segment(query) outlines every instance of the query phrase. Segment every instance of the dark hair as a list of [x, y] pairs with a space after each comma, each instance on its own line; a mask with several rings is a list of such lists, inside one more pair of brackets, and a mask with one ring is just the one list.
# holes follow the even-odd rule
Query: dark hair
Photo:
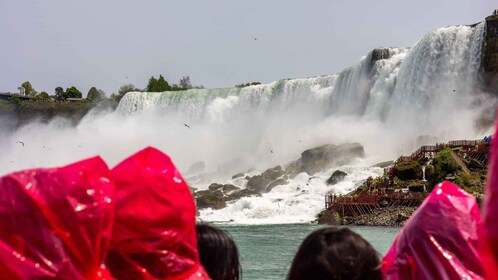
[[308, 235], [301, 245], [294, 259], [288, 276], [288, 280], [293, 280], [312, 279], [319, 280], [323, 279], [332, 280], [337, 280], [382, 279], [380, 268], [380, 261], [377, 253], [369, 243], [358, 234], [346, 228], [327, 227], [315, 231]]
[[198, 241], [198, 248], [200, 257], [200, 261], [206, 270], [209, 276], [214, 280], [236, 280], [240, 279], [241, 270], [238, 251], [236, 244], [228, 234], [222, 230], [212, 226], [204, 224], [197, 224], [196, 228]]

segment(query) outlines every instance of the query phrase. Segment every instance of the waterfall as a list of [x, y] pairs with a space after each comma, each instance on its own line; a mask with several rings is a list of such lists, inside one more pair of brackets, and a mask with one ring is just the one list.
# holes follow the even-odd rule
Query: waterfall
[[[153, 113], [166, 123], [187, 123], [202, 131], [202, 135], [197, 135], [209, 143], [216, 143], [223, 147], [217, 151], [228, 156], [227, 162], [236, 159], [252, 162], [246, 167], [254, 166], [255, 162], [270, 165], [294, 158], [306, 147], [331, 142], [359, 141], [365, 145], [367, 138], [371, 149], [386, 156], [395, 156], [402, 149], [411, 149], [416, 144], [408, 145], [418, 136], [425, 135], [435, 139], [445, 140], [457, 137], [476, 137], [475, 121], [496, 104], [495, 100], [480, 91], [479, 74], [483, 42], [484, 22], [474, 27], [466, 26], [452, 26], [432, 31], [410, 48], [386, 48], [374, 50], [361, 59], [359, 63], [337, 74], [306, 78], [288, 79], [243, 88], [197, 89], [182, 91], [155, 93], [129, 92], [120, 102], [117, 111], [123, 115], [146, 113]], [[279, 156], [267, 156], [269, 150], [277, 150]], [[187, 137], [183, 131], [177, 137]]]
[[[308, 222], [323, 208], [323, 195], [330, 192], [346, 193], [356, 188], [366, 177], [382, 175], [382, 169], [369, 166], [412, 152], [421, 145], [457, 139], [477, 139], [490, 134], [492, 128], [483, 131], [476, 124], [476, 120], [487, 118], [498, 103], [492, 95], [482, 91], [479, 79], [483, 40], [484, 22], [475, 26], [452, 26], [432, 31], [410, 48], [382, 48], [373, 50], [360, 59], [358, 63], [339, 73], [315, 77], [279, 80], [271, 83], [240, 88], [202, 89], [158, 93], [146, 92], [130, 92], [124, 96], [114, 113], [90, 113], [75, 127], [60, 119], [47, 123], [32, 123], [7, 134], [1, 134], [0, 161], [4, 173], [25, 168], [63, 165], [99, 153], [111, 167], [129, 155], [150, 144], [167, 153], [184, 175], [194, 163], [204, 167], [204, 176], [185, 178], [193, 188], [204, 189], [211, 183], [229, 183], [244, 189], [247, 183], [245, 177], [231, 179], [234, 174], [243, 172], [247, 175], [256, 175], [269, 168], [285, 164], [300, 157], [303, 151], [320, 145], [359, 142], [364, 146], [366, 157], [350, 165], [336, 167], [347, 174], [344, 181], [330, 187], [324, 183], [335, 169], [308, 176], [304, 172], [259, 197], [243, 198], [221, 210], [201, 210], [201, 217], [210, 220], [233, 220], [237, 223]], [[14, 143], [21, 140], [27, 143], [23, 148]]]

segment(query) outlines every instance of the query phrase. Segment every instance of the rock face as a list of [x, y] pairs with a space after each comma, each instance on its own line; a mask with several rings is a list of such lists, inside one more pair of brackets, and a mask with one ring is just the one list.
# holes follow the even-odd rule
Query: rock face
[[262, 195], [258, 192], [250, 189], [244, 189], [235, 192], [227, 196], [227, 201], [230, 201], [239, 199], [245, 197], [256, 196], [260, 196]]
[[498, 16], [491, 16], [486, 18], [486, 37], [484, 63], [485, 70], [488, 72], [498, 72]]
[[288, 181], [283, 178], [279, 178], [281, 179], [278, 179], [270, 183], [267, 188], [266, 191], [269, 192], [275, 187], [280, 185], [284, 185], [288, 183]]
[[381, 162], [376, 164], [370, 167], [374, 167], [385, 168], [390, 166], [395, 162], [391, 160], [389, 161]]
[[329, 185], [333, 185], [336, 184], [344, 179], [347, 175], [348, 174], [339, 170], [336, 170], [329, 178], [327, 181], [328, 186]]
[[340, 225], [376, 226], [403, 226], [416, 209], [417, 207], [398, 206], [396, 207], [382, 208], [374, 209], [371, 213], [358, 216], [353, 218], [351, 217], [341, 217], [341, 215], [333, 210], [323, 210], [317, 217], [317, 221], [319, 224]]
[[205, 193], [196, 197], [197, 207], [199, 209], [210, 208], [217, 209], [221, 209], [227, 206], [224, 198], [216, 195], [212, 193]]
[[496, 89], [498, 88], [498, 16], [491, 16], [486, 18], [486, 31], [485, 46], [484, 51], [483, 64], [485, 72], [485, 77], [487, 85], [490, 92], [496, 93]]
[[379, 60], [391, 58], [393, 54], [389, 48], [377, 48], [372, 51], [371, 60], [371, 62], [374, 63]]
[[239, 187], [229, 184], [224, 184], [212, 183], [208, 188], [208, 190], [204, 190], [196, 191], [193, 194], [197, 204], [197, 209], [203, 209], [207, 208], [220, 209], [226, 207], [226, 202], [250, 196], [262, 196], [259, 192], [249, 189], [242, 189], [242, 191]]
[[325, 210], [318, 214], [317, 219], [317, 223], [320, 224], [337, 225], [341, 225], [342, 223], [342, 218], [338, 212], [331, 210]]
[[364, 150], [362, 145], [358, 143], [347, 143], [349, 144], [335, 145], [325, 145], [310, 149], [303, 152], [299, 161], [301, 169], [310, 175], [312, 175], [325, 170], [335, 165], [343, 165], [351, 163], [356, 158], [364, 156]]
[[[260, 175], [256, 175], [252, 177], [250, 177], [247, 184], [247, 188], [258, 192], [262, 192], [269, 191], [268, 188], [270, 184], [275, 181], [280, 177], [284, 175], [284, 171], [280, 165], [275, 167], [268, 169], [265, 171]], [[272, 188], [281, 183], [281, 181], [279, 181], [280, 183], [277, 183], [273, 184]]]

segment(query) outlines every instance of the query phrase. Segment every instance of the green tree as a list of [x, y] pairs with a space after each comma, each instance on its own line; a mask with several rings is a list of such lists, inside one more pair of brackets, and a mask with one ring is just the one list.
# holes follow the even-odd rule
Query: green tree
[[188, 75], [183, 77], [182, 77], [179, 82], [179, 87], [185, 90], [193, 88], [190, 81], [190, 77]]
[[61, 87], [56, 87], [55, 90], [55, 98], [60, 101], [65, 100], [66, 98], [66, 96], [63, 88]]
[[66, 89], [65, 95], [66, 99], [69, 98], [82, 98], [82, 94], [78, 89], [73, 86], [71, 87]]
[[17, 106], [21, 103], [21, 98], [17, 95], [15, 95], [11, 97], [9, 101], [11, 103]]
[[155, 92], [160, 92], [169, 91], [171, 88], [167, 81], [166, 81], [162, 75], [160, 75], [158, 81], [157, 79], [156, 88]]
[[235, 85], [235, 87], [242, 88], [255, 85], [259, 85], [262, 83], [258, 82], [250, 82], [252, 83], [239, 84]]
[[35, 97], [38, 99], [43, 100], [49, 100], [51, 98], [49, 94], [47, 92], [43, 91]]
[[92, 102], [96, 102], [100, 101], [105, 97], [105, 93], [101, 90], [99, 90], [94, 87], [92, 87], [88, 92], [86, 98]]
[[24, 88], [24, 92], [26, 96], [28, 96], [35, 97], [37, 93], [32, 86], [28, 80], [20, 85]]
[[137, 88], [132, 84], [127, 84], [120, 87], [117, 94], [112, 94], [111, 97], [112, 98], [117, 102], [119, 103], [119, 102], [123, 97], [126, 93], [133, 91], [141, 91], [141, 90]]
[[157, 83], [157, 79], [153, 76], [152, 75], [148, 82], [148, 84], [146, 88], [146, 91], [149, 92], [153, 92], [153, 91], [155, 88]]
[[157, 79], [153, 76], [149, 79], [146, 91], [151, 92], [162, 92], [171, 90], [171, 88], [167, 81], [166, 81], [162, 75], [161, 76], [160, 74], [159, 79]]

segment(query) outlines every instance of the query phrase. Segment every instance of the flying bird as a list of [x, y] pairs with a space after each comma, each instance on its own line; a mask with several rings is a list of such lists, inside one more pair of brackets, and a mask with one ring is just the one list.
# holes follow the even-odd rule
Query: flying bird
[[18, 143], [22, 144], [23, 148], [25, 144], [23, 143], [25, 142], [20, 141], [15, 142]]
[[191, 127], [185, 123], [184, 122], [184, 126], [190, 129]]

